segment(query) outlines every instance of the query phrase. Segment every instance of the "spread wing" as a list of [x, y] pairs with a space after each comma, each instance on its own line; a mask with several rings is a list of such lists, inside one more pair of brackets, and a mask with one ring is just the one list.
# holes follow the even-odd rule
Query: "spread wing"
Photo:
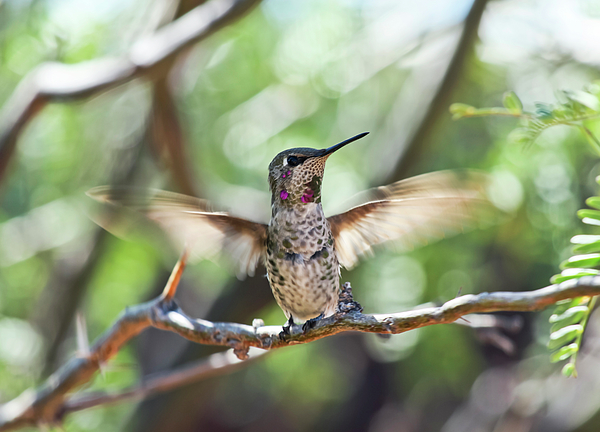
[[201, 258], [212, 258], [221, 253], [228, 256], [235, 267], [238, 277], [243, 277], [247, 274], [253, 275], [256, 267], [264, 255], [267, 230], [266, 225], [231, 216], [226, 213], [211, 211], [208, 202], [193, 197], [165, 191], [128, 188], [116, 188], [102, 186], [88, 190], [88, 195], [99, 201], [130, 208], [139, 212], [155, 222], [174, 239], [180, 247], [186, 246], [194, 257]]
[[346, 212], [328, 218], [335, 241], [336, 250], [340, 263], [347, 268], [353, 267], [361, 256], [371, 253], [373, 246], [390, 241], [401, 249], [410, 249], [464, 230], [474, 226], [480, 221], [486, 218], [494, 208], [485, 197], [483, 189], [488, 180], [484, 174], [471, 171], [463, 172], [442, 171], [414, 177], [368, 191], [367, 202], [352, 208]]

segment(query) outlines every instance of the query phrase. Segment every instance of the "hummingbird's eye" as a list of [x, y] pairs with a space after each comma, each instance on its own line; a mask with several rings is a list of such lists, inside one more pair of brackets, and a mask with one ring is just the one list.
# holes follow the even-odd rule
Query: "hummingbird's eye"
[[287, 163], [288, 165], [293, 167], [299, 165], [301, 162], [299, 158], [295, 156], [289, 156], [287, 159]]

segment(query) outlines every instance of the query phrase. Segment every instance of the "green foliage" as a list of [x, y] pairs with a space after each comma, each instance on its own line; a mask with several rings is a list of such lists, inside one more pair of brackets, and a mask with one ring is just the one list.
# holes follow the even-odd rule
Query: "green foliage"
[[[548, 128], [558, 125], [578, 126], [596, 153], [600, 154], [600, 142], [585, 125], [585, 121], [600, 117], [600, 85], [594, 84], [585, 91], [574, 92], [566, 91], [557, 92], [557, 104], [535, 103], [535, 112], [523, 111], [523, 104], [515, 93], [511, 91], [505, 93], [503, 99], [504, 108], [476, 108], [469, 105], [458, 103], [451, 105], [450, 110], [454, 120], [469, 117], [480, 117], [497, 115], [517, 117], [520, 123], [519, 127], [513, 130], [509, 136], [510, 141], [529, 146]], [[550, 319], [551, 329], [547, 348], [553, 352], [550, 357], [551, 363], [569, 360], [561, 370], [565, 377], [577, 377], [577, 371], [575, 365], [585, 328], [597, 297], [580, 297], [560, 301]], [[551, 282], [555, 284], [584, 276], [594, 276], [600, 274], [600, 235], [576, 235], [570, 240], [575, 246], [573, 250], [576, 254], [560, 264], [561, 273], [552, 277]], [[591, 197], [585, 202], [594, 209], [581, 209], [577, 214], [586, 224], [600, 226], [600, 197]], [[595, 180], [600, 184], [600, 176]]]
[[[581, 344], [582, 337], [590, 314], [596, 301], [596, 297], [580, 297], [559, 302], [553, 314], [550, 318], [551, 332], [548, 348], [555, 351], [550, 358], [553, 363], [569, 359], [568, 363], [563, 367], [562, 372], [566, 377], [577, 377], [575, 363]], [[600, 235], [575, 235], [570, 242], [575, 245], [574, 252], [579, 254], [571, 257], [561, 264], [562, 273], [551, 277], [551, 283], [560, 283], [570, 279], [578, 278], [584, 276], [592, 276], [600, 274]], [[577, 214], [587, 225], [600, 225], [600, 214], [599, 210], [581, 209]], [[600, 208], [600, 197], [592, 197], [585, 201], [591, 207]], [[600, 176], [595, 180], [600, 183]]]
[[503, 107], [479, 108], [460, 103], [451, 104], [450, 109], [454, 120], [470, 117], [501, 116], [509, 116], [518, 118], [520, 125], [509, 136], [510, 141], [525, 145], [530, 145], [538, 138], [540, 134], [552, 126], [563, 125], [579, 127], [596, 152], [600, 155], [600, 143], [585, 125], [585, 121], [600, 117], [600, 84], [593, 84], [584, 91], [563, 91], [557, 92], [557, 102], [553, 104], [545, 103], [536, 103], [534, 112], [524, 111], [522, 103], [515, 93], [511, 91], [505, 93], [503, 99]]
[[575, 366], [577, 357], [581, 346], [582, 338], [590, 313], [593, 309], [597, 297], [580, 297], [578, 298], [565, 300], [557, 303], [557, 306], [549, 321], [552, 325], [548, 348], [554, 351], [549, 358], [552, 363], [569, 360], [562, 368], [563, 375], [567, 377], [577, 377], [577, 371]]

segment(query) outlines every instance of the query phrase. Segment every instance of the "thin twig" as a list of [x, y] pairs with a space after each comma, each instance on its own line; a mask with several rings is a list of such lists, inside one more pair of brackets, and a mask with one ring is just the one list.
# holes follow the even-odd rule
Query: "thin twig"
[[179, 260], [173, 270], [159, 299], [164, 302], [171, 302], [174, 297], [186, 264], [188, 256], [188, 252], [187, 248], [185, 248]]
[[506, 109], [502, 108], [487, 108], [485, 109], [474, 109], [473, 112], [461, 112], [459, 118], [455, 118], [455, 120], [466, 118], [470, 118], [487, 117], [493, 116], [497, 117], [500, 116], [511, 117], [519, 119], [528, 120], [533, 120], [534, 116], [530, 113], [526, 112], [512, 112]]

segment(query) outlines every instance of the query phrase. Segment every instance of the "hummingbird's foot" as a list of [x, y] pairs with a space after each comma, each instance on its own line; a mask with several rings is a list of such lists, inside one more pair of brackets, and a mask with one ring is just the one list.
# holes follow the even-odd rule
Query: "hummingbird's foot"
[[303, 333], [307, 332], [314, 327], [319, 320], [323, 318], [324, 314], [325, 313], [321, 313], [320, 315], [314, 318], [308, 320], [304, 323], [302, 327]]
[[361, 305], [353, 299], [352, 290], [350, 283], [346, 281], [341, 288], [341, 292], [339, 297], [339, 301], [336, 309], [336, 313], [344, 314], [348, 313], [352, 311], [362, 312], [363, 309]]
[[288, 320], [284, 326], [282, 326], [282, 330], [279, 334], [279, 338], [284, 341], [290, 334], [290, 328], [295, 324], [291, 315]]

